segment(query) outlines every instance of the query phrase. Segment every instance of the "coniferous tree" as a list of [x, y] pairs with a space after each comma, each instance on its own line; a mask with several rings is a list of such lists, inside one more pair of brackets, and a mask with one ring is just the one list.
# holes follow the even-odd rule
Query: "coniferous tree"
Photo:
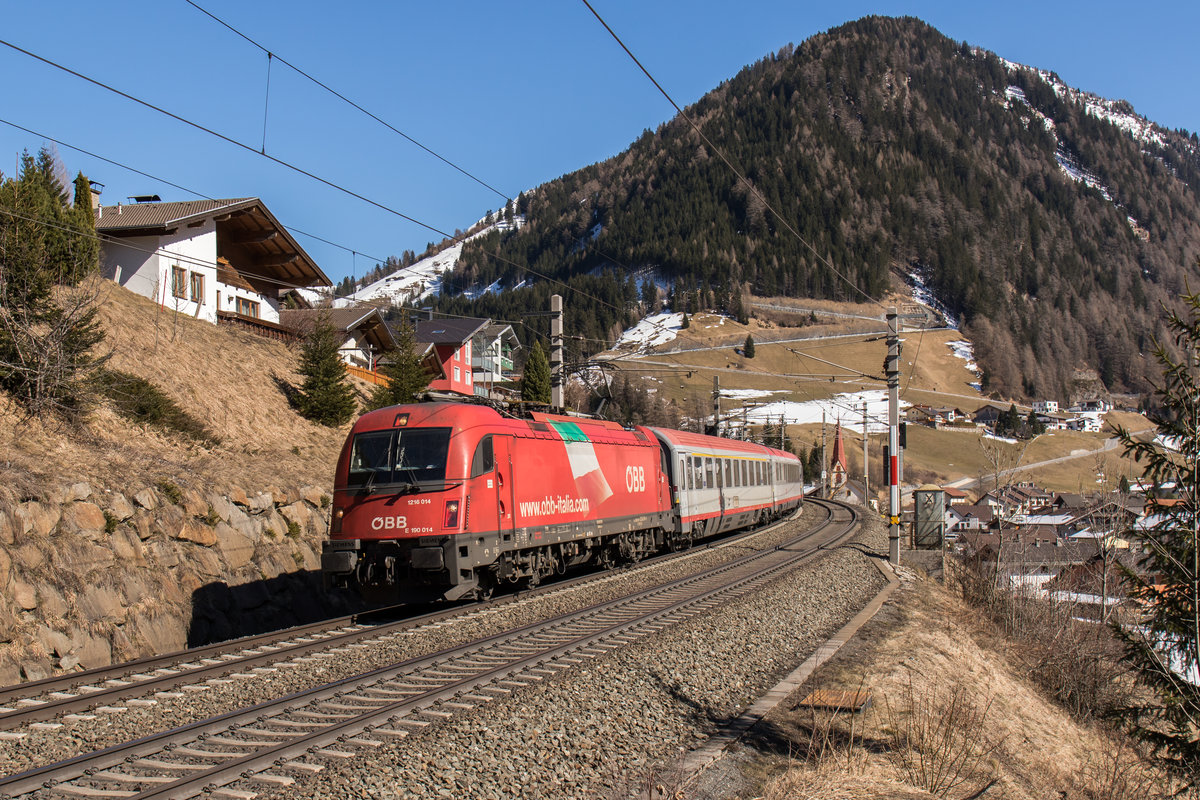
[[743, 347], [743, 353], [746, 358], [755, 358], [755, 344], [752, 335], [748, 334]]
[[344, 424], [354, 415], [357, 405], [353, 388], [349, 383], [344, 363], [339, 354], [339, 336], [327, 317], [321, 316], [303, 343], [299, 372], [305, 379], [299, 390], [296, 405], [301, 414], [306, 418], [323, 425], [334, 427]]
[[90, 207], [90, 188], [81, 174], [75, 184], [84, 187], [87, 199], [74, 209], [68, 203], [68, 194], [59, 177], [63, 167], [46, 148], [35, 158], [24, 152], [18, 177], [0, 181], [0, 205], [13, 213], [0, 216], [0, 385], [33, 414], [53, 412], [75, 415], [85, 411], [95, 391], [90, 382], [105, 359], [92, 351], [105, 338], [96, 317], [97, 291], [76, 285], [98, 268], [98, 253]]
[[658, 296], [657, 285], [647, 277], [642, 286], [641, 293], [641, 299], [646, 311], [647, 316], [654, 313], [658, 310]]
[[551, 375], [549, 361], [541, 347], [540, 342], [535, 341], [528, 357], [521, 381], [521, 400], [527, 402], [549, 404], [551, 400]]
[[[1187, 354], [1177, 360], [1161, 342], [1153, 353], [1164, 374], [1156, 394], [1159, 410], [1150, 416], [1161, 436], [1154, 441], [1140, 441], [1123, 428], [1117, 432], [1126, 452], [1145, 464], [1143, 478], [1151, 487], [1146, 504], [1156, 524], [1126, 532], [1145, 547], [1140, 573], [1127, 572], [1140, 613], [1138, 625], [1112, 625], [1125, 647], [1125, 660], [1134, 670], [1137, 681], [1149, 690], [1123, 712], [1133, 734], [1149, 744], [1161, 761], [1193, 788], [1200, 780], [1200, 742], [1195, 721], [1200, 718], [1200, 688], [1188, 676], [1200, 669], [1200, 478], [1196, 467], [1200, 449], [1200, 371]], [[1200, 293], [1181, 297], [1187, 311], [1168, 315], [1167, 329], [1180, 353], [1193, 354], [1200, 346]], [[1157, 503], [1169, 485], [1174, 485], [1174, 503]], [[1161, 441], [1170, 441], [1172, 450], [1162, 447]]]
[[690, 319], [687, 313], [685, 312], [682, 317], [681, 328], [685, 330], [690, 328]]
[[405, 320], [396, 332], [396, 349], [390, 353], [387, 362], [383, 364], [381, 371], [387, 379], [387, 383], [375, 387], [367, 403], [367, 408], [372, 410], [386, 406], [416, 402], [429, 384], [429, 376], [423, 366], [421, 358], [416, 351], [414, 330]]

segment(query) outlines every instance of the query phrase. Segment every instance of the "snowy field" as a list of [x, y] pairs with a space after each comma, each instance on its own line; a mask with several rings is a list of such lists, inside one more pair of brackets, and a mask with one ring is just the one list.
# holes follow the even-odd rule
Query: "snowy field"
[[[862, 434], [862, 403], [867, 403], [868, 429], [870, 433], [887, 432], [887, 392], [882, 390], [868, 390], [858, 392], [839, 394], [829, 399], [802, 401], [777, 400], [749, 409], [746, 414], [747, 420], [754, 424], [778, 424], [782, 415], [788, 425], [822, 423], [822, 415], [829, 425], [840, 421], [844, 429]], [[908, 407], [910, 403], [900, 400], [901, 409]], [[730, 396], [730, 392], [722, 391], [722, 397]]]
[[673, 341], [681, 329], [683, 313], [664, 312], [647, 316], [635, 326], [625, 331], [615, 345], [614, 350], [630, 351], [641, 353], [648, 352], [650, 348]]

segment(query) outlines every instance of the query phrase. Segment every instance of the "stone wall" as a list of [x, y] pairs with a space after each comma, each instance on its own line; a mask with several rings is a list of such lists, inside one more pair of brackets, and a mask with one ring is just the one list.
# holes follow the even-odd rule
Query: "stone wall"
[[321, 592], [319, 568], [320, 542], [326, 536], [330, 493], [320, 488], [281, 489], [272, 487], [252, 495], [234, 488], [227, 495], [207, 494], [163, 481], [130, 493], [95, 493], [87, 483], [78, 483], [35, 502], [0, 498], [0, 686], [41, 678], [54, 673], [91, 668], [345, 613], [352, 598]]

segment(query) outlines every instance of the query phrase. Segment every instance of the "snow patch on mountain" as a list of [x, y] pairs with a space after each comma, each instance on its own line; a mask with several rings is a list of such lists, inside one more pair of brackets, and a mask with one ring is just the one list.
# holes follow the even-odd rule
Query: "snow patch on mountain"
[[927, 286], [924, 275], [918, 270], [912, 270], [907, 275], [907, 281], [910, 287], [914, 301], [936, 311], [944, 318], [946, 327], [959, 331], [959, 320], [936, 296], [931, 288]]
[[[1066, 86], [1057, 80], [1051, 73], [1002, 60], [1010, 70], [1028, 70], [1037, 74], [1050, 85], [1059, 97], [1085, 107], [1088, 113], [1100, 119], [1112, 122], [1138, 141], [1165, 145], [1165, 141], [1153, 128], [1153, 123], [1132, 113], [1116, 109], [1129, 105], [1121, 101], [1110, 101]], [[1055, 121], [1030, 105], [1024, 91], [1019, 87], [1010, 84], [1005, 91], [1005, 106], [1011, 108], [1020, 105], [1042, 124], [1056, 139], [1055, 157], [1061, 172], [1072, 180], [1096, 190], [1119, 210], [1125, 210], [1114, 198], [1111, 192], [1098, 177], [1083, 166], [1078, 157], [1058, 140]], [[1144, 239], [1148, 234], [1130, 214], [1126, 213], [1126, 220], [1134, 234]]]
[[[1155, 123], [1135, 113], [1127, 101], [1105, 99], [1094, 94], [1067, 86], [1054, 73], [1024, 65], [1001, 58], [1002, 62], [1009, 71], [1017, 72], [1026, 71], [1035, 73], [1052, 88], [1058, 97], [1083, 107], [1087, 113], [1098, 119], [1110, 122], [1139, 142], [1151, 143], [1164, 147], [1168, 144]], [[1020, 100], [1028, 105], [1023, 92], [1017, 87], [1010, 86], [1006, 92], [1011, 97], [1015, 93], [1020, 95]]]
[[[419, 302], [441, 292], [441, 277], [446, 271], [455, 269], [461, 255], [464, 243], [486, 235], [496, 230], [504, 231], [517, 229], [524, 224], [524, 216], [515, 216], [511, 222], [503, 218], [481, 229], [474, 234], [436, 253], [399, 270], [334, 302], [337, 307], [350, 306], [365, 302], [378, 304], [382, 302], [395, 305]], [[463, 293], [472, 299], [490, 293], [499, 291], [504, 287], [494, 284], [487, 287], [478, 287]]]

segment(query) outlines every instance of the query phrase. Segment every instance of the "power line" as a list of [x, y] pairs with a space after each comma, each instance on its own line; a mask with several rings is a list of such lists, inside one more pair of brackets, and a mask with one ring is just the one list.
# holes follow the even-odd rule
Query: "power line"
[[721, 159], [730, 169], [740, 181], [774, 216], [784, 227], [812, 253], [815, 258], [826, 266], [845, 283], [872, 303], [883, 307], [883, 303], [872, 297], [845, 276], [823, 256], [764, 198], [743, 173], [735, 166], [727, 155], [705, 135], [698, 125], [684, 111], [638, 59], [587, 0], [582, 0], [583, 3], [643, 73], [675, 109], [680, 117], [684, 119], [696, 133]]
[[[198, 191], [101, 155], [40, 132], [25, 127], [0, 117], [0, 122], [16, 129], [120, 168], [207, 200], [214, 201], [219, 199]], [[316, 240], [349, 253], [358, 253], [381, 263], [385, 260], [332, 241], [289, 225], [283, 225], [289, 231]]]
[[[355, 102], [269, 49], [233, 26], [191, 0], [184, 1], [266, 54], [269, 60], [273, 58], [279, 61], [310, 81], [408, 141], [469, 178], [511, 203], [513, 199], [476, 176], [398, 129], [372, 112]], [[265, 128], [266, 122], [264, 116], [264, 151], [265, 149]]]

